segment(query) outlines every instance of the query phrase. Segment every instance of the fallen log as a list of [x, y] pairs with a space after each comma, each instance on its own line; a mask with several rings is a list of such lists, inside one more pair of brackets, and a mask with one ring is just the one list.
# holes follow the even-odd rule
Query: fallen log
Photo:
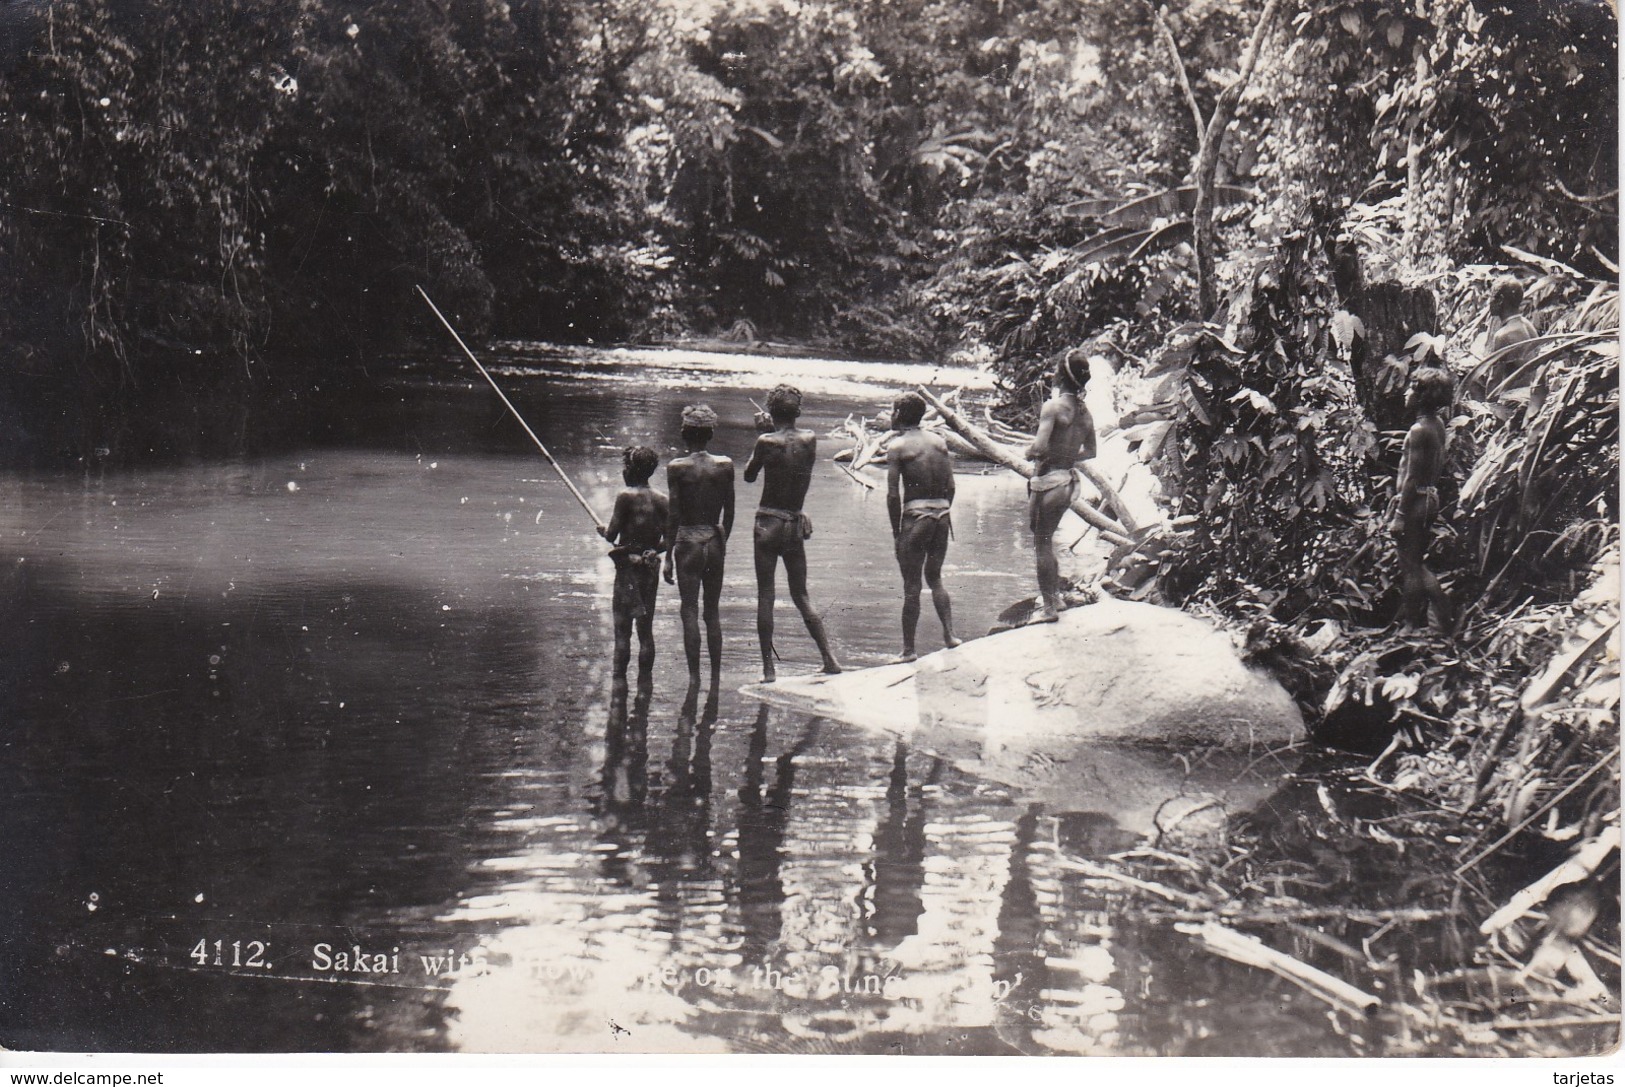
[[1609, 855], [1620, 847], [1621, 835], [1619, 825], [1605, 827], [1602, 832], [1579, 847], [1574, 855], [1538, 880], [1516, 893], [1510, 901], [1481, 924], [1479, 930], [1482, 935], [1492, 935], [1525, 916], [1544, 901], [1556, 887], [1588, 878]]
[[1062, 857], [1054, 860], [1055, 866], [1063, 870], [1076, 872], [1091, 877], [1115, 881], [1131, 888], [1153, 894], [1170, 901], [1182, 903], [1189, 908], [1198, 909], [1208, 904], [1201, 897], [1157, 883], [1141, 879], [1115, 869], [1079, 858]]
[[1367, 1013], [1381, 1004], [1381, 999], [1319, 969], [1274, 949], [1257, 939], [1214, 922], [1200, 924], [1176, 923], [1175, 930], [1199, 938], [1210, 951], [1232, 961], [1266, 970], [1297, 984], [1306, 991], [1332, 1004]]
[[1089, 460], [1078, 464], [1078, 470], [1093, 484], [1110, 507], [1112, 512], [1131, 534], [1138, 536], [1144, 527], [1133, 516], [1116, 487]]
[[[937, 397], [927, 388], [920, 386], [918, 390], [931, 406], [935, 408], [947, 424], [990, 461], [1015, 472], [1029, 480], [1035, 474], [1032, 465], [1007, 446], [995, 440]], [[1116, 546], [1135, 546], [1130, 531], [1122, 524], [1106, 515], [1082, 497], [1074, 497], [1070, 508], [1088, 524], [1100, 531], [1104, 539]]]

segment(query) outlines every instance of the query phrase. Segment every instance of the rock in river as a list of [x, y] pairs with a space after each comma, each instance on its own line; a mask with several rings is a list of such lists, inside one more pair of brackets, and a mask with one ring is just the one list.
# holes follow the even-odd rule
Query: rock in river
[[896, 735], [983, 776], [1015, 786], [1064, 810], [1097, 809], [1099, 797], [1116, 793], [1115, 816], [1122, 825], [1150, 828], [1157, 810], [1170, 798], [1219, 791], [1239, 768], [1256, 761], [1258, 748], [1283, 746], [1303, 738], [1303, 719], [1292, 698], [1274, 679], [1242, 662], [1227, 634], [1178, 610], [1137, 603], [1109, 601], [1063, 612], [1058, 624], [1020, 627], [922, 657], [919, 661], [828, 676], [795, 677], [745, 689], [765, 701]]

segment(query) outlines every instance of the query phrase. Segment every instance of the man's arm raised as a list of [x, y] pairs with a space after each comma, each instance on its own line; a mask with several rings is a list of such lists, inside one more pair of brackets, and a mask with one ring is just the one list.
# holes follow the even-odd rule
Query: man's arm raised
[[761, 435], [757, 440], [743, 473], [745, 482], [754, 483], [761, 469], [766, 450], [769, 446], [767, 435]]

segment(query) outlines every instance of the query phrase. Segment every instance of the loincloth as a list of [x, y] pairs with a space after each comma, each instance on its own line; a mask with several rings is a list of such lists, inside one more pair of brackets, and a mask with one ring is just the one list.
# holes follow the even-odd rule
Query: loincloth
[[952, 533], [951, 512], [951, 499], [941, 498], [917, 498], [909, 500], [903, 504], [901, 515], [901, 528], [905, 533], [913, 526], [925, 521], [935, 521], [948, 535]]
[[1398, 537], [1405, 533], [1408, 522], [1415, 519], [1421, 531], [1425, 531], [1431, 527], [1439, 511], [1440, 503], [1437, 487], [1431, 486], [1416, 489], [1415, 500], [1408, 511], [1402, 496], [1396, 500], [1388, 528], [1391, 535]]
[[701, 572], [720, 566], [724, 552], [725, 542], [719, 525], [712, 524], [699, 524], [678, 526], [672, 551], [680, 573], [690, 565], [688, 556], [697, 552], [703, 557], [700, 564]]
[[704, 544], [721, 537], [721, 531], [720, 526], [713, 524], [680, 525], [677, 530], [675, 543]]
[[754, 528], [754, 540], [758, 546], [763, 546], [781, 554], [801, 549], [804, 540], [812, 535], [812, 522], [804, 513], [768, 507], [758, 507]]
[[612, 551], [611, 555], [616, 571], [611, 604], [616, 611], [629, 611], [634, 618], [653, 616], [660, 575], [660, 551]]
[[1060, 468], [1032, 477], [1027, 482], [1028, 495], [1042, 494], [1063, 487], [1076, 489], [1076, 475], [1071, 469]]
[[1070, 505], [1077, 492], [1077, 477], [1073, 470], [1066, 468], [1060, 468], [1029, 478], [1027, 486], [1029, 497], [1029, 515], [1030, 529], [1036, 534], [1039, 530], [1039, 518], [1045, 506], [1044, 496], [1062, 488], [1066, 488], [1066, 506]]

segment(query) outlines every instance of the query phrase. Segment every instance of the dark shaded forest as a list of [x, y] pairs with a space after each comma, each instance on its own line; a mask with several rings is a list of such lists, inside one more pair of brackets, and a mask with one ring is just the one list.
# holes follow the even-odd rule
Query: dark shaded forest
[[695, 0], [691, 2], [532, 0], [212, 0], [175, 6], [140, 0], [8, 0], [0, 6], [0, 125], [8, 152], [0, 192], [7, 424], [21, 448], [132, 457], [158, 445], [229, 450], [253, 424], [242, 405], [279, 406], [409, 348], [440, 344], [410, 288], [422, 282], [469, 335], [595, 342], [724, 335], [821, 342], [853, 353], [997, 361], [1018, 395], [1040, 355], [1115, 328], [1123, 345], [1212, 314], [1223, 293], [1249, 290], [1262, 259], [1301, 263], [1376, 230], [1397, 243], [1407, 272], [1506, 259], [1505, 244], [1607, 277], [1615, 254], [1614, 12], [1588, 0], [1403, 4], [1364, 0], [1274, 5], [1247, 79], [1237, 77], [1263, 5], [1027, 0]]

